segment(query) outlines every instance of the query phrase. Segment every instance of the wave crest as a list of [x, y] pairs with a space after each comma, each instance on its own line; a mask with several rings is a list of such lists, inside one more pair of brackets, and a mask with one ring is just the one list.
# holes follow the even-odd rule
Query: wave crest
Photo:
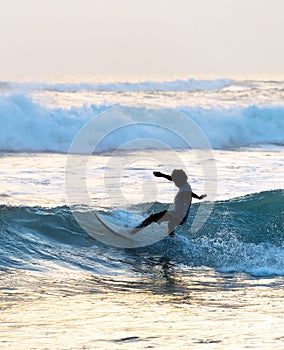
[[[51, 109], [35, 103], [31, 98], [21, 95], [0, 96], [0, 120], [1, 124], [0, 139], [0, 150], [11, 151], [27, 151], [42, 152], [46, 151], [67, 152], [74, 137], [83, 125], [101, 113], [114, 107], [110, 105], [96, 105], [76, 107], [69, 109], [57, 108]], [[213, 148], [224, 149], [263, 144], [284, 144], [284, 137], [283, 133], [284, 127], [284, 106], [252, 106], [248, 107], [220, 108], [203, 108], [185, 107], [176, 109], [191, 119], [201, 128]], [[173, 148], [185, 148], [181, 142], [168, 133], [162, 131], [157, 134], [156, 129], [147, 128], [143, 132], [138, 128], [133, 129], [130, 136], [129, 130], [120, 130], [115, 137], [105, 141], [101, 147], [100, 151], [106, 151], [120, 146], [121, 142], [135, 139], [150, 138], [165, 142]], [[128, 119], [129, 123], [142, 122], [135, 116], [138, 107], [126, 107], [132, 117]], [[151, 110], [153, 123], [155, 123], [155, 114]], [[167, 109], [167, 113], [171, 114], [171, 109]], [[159, 113], [158, 109], [155, 113]]]
[[47, 91], [65, 92], [96, 91], [132, 92], [166, 91], [170, 92], [195, 91], [201, 90], [206, 91], [219, 90], [227, 87], [234, 83], [229, 79], [224, 78], [222, 79], [201, 80], [193, 79], [189, 79], [185, 80], [179, 79], [171, 81], [151, 81], [131, 82], [127, 81], [123, 82], [97, 83], [79, 82], [81, 83], [49, 83], [27, 82], [23, 83], [15, 82], [14, 83], [8, 82], [0, 82], [0, 88], [8, 90], [37, 91], [42, 91], [49, 90]]
[[[142, 256], [166, 256], [174, 261], [183, 265], [194, 266], [207, 266], [224, 271], [234, 271], [265, 275], [270, 274], [284, 275], [284, 219], [283, 215], [284, 193], [283, 189], [278, 191], [262, 192], [231, 200], [216, 202], [212, 215], [202, 230], [194, 234], [190, 233], [190, 226], [198, 204], [193, 205], [188, 222], [183, 226], [178, 228], [176, 238], [169, 242], [167, 238], [151, 246], [136, 249], [134, 253]], [[47, 261], [59, 264], [69, 264], [70, 268], [97, 269], [96, 259], [105, 251], [105, 246], [97, 241], [90, 240], [88, 236], [78, 225], [68, 207], [60, 207], [49, 209], [34, 207], [11, 207], [1, 205], [0, 210], [0, 250], [2, 258], [0, 264], [1, 268], [41, 268], [41, 261]], [[99, 263], [108, 266], [108, 262], [105, 257]], [[135, 209], [143, 212], [143, 203]], [[155, 210], [159, 210], [159, 204], [155, 203]], [[90, 261], [90, 251], [95, 259]], [[130, 250], [124, 254], [132, 254]], [[103, 273], [104, 267], [98, 272]], [[114, 248], [113, 254], [118, 254]]]

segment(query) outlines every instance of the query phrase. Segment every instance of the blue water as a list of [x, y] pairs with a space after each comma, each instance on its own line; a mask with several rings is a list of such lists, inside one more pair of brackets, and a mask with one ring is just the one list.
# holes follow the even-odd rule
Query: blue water
[[[60, 152], [67, 152], [73, 139], [83, 125], [103, 112], [111, 110], [115, 107], [122, 106], [126, 107], [129, 113], [128, 122], [138, 123], [142, 121], [137, 116], [137, 106], [147, 108], [157, 105], [166, 110], [169, 115], [174, 111], [182, 113], [200, 127], [206, 136], [212, 148], [225, 149], [266, 144], [283, 145], [284, 113], [283, 101], [284, 81], [216, 79], [210, 80], [179, 80], [168, 81], [147, 81], [102, 83], [86, 82], [71, 83], [33, 82], [28, 83], [4, 82], [0, 86], [0, 121], [5, 127], [0, 130], [0, 150], [43, 152], [47, 151]], [[184, 147], [170, 135], [158, 133], [149, 128], [143, 131], [143, 136], [165, 141], [175, 148]], [[114, 139], [108, 140], [100, 150], [105, 151], [116, 148], [120, 145], [121, 140], [127, 140], [130, 134], [130, 130], [121, 130]], [[132, 137], [141, 138], [141, 130], [131, 130]], [[150, 119], [154, 124], [157, 116], [153, 115]], [[116, 117], [120, 120], [125, 120], [122, 115]]]
[[[177, 233], [175, 239], [167, 238], [150, 246], [138, 249], [123, 250], [123, 262], [114, 260], [121, 255], [121, 251], [103, 244], [89, 237], [87, 233], [79, 226], [69, 208], [65, 206], [48, 209], [37, 207], [19, 207], [1, 206], [0, 210], [1, 236], [1, 253], [2, 259], [0, 265], [2, 269], [13, 268], [20, 269], [45, 270], [45, 264], [41, 265], [41, 261], [49, 261], [56, 265], [66, 264], [71, 268], [86, 270], [102, 276], [109, 268], [109, 261], [102, 260], [107, 250], [112, 263], [118, 269], [134, 269], [129, 262], [134, 256], [146, 261], [152, 256], [169, 259], [179, 267], [185, 265], [191, 267], [205, 266], [220, 271], [230, 271], [261, 276], [284, 276], [284, 216], [284, 195], [283, 190], [253, 194], [230, 200], [217, 202], [211, 215], [205, 226], [195, 234], [190, 232], [191, 219], [183, 226], [177, 229]], [[146, 214], [165, 209], [164, 205], [156, 203]], [[195, 215], [198, 204], [194, 204], [191, 211], [191, 216]], [[136, 206], [135, 210], [143, 212], [142, 207]], [[107, 265], [101, 270], [101, 264]]]

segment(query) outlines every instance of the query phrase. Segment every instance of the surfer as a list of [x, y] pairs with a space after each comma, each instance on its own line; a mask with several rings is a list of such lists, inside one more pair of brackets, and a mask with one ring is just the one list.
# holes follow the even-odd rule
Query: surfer
[[134, 234], [143, 228], [149, 225], [154, 222], [160, 223], [166, 221], [168, 222], [168, 231], [170, 236], [173, 237], [175, 228], [180, 225], [184, 224], [188, 216], [191, 204], [192, 197], [200, 200], [206, 197], [206, 194], [199, 196], [192, 192], [191, 187], [187, 181], [188, 177], [184, 171], [180, 169], [174, 169], [171, 175], [167, 175], [160, 172], [153, 172], [154, 176], [159, 177], [165, 178], [170, 181], [173, 181], [175, 185], [180, 189], [174, 199], [174, 206], [173, 210], [164, 210], [160, 212], [152, 214], [144, 220], [131, 232]]

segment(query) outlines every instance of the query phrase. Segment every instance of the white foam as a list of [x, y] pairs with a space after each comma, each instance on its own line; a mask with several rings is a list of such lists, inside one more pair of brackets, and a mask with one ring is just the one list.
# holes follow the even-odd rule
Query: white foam
[[6, 82], [0, 83], [8, 89], [8, 88], [19, 91], [40, 91], [45, 90], [62, 92], [77, 91], [103, 91], [126, 92], [153, 91], [184, 91], [207, 90], [219, 90], [231, 85], [233, 81], [225, 78], [221, 79], [202, 80], [192, 79], [183, 80], [179, 79], [170, 81], [159, 81], [121, 82], [99, 83], [79, 82], [81, 83], [55, 83], [33, 82]]
[[[95, 105], [76, 107], [70, 109], [56, 108], [49, 108], [35, 103], [31, 98], [21, 95], [0, 96], [0, 149], [18, 151], [44, 151], [67, 152], [75, 135], [85, 123], [106, 110], [115, 107], [108, 105]], [[202, 108], [190, 107], [178, 108], [178, 110], [196, 122], [205, 134], [213, 148], [227, 149], [225, 148], [262, 144], [284, 144], [284, 106], [252, 106], [248, 107], [216, 108]], [[112, 135], [104, 141], [100, 147], [100, 151], [116, 148], [123, 142], [144, 138], [153, 138], [165, 142], [173, 148], [184, 148], [189, 147], [182, 143], [180, 139], [162, 129], [158, 130], [148, 125], [131, 128], [131, 134], [127, 128], [118, 131], [113, 138]], [[132, 123], [140, 122], [136, 107], [128, 107], [130, 111], [127, 122]], [[152, 120], [155, 124], [155, 113], [152, 113]], [[167, 112], [171, 115], [171, 108]]]

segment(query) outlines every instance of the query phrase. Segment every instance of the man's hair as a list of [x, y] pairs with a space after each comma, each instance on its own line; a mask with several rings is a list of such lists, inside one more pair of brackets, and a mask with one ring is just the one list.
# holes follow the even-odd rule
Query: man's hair
[[181, 169], [177, 169], [173, 170], [173, 171], [171, 175], [173, 181], [178, 183], [182, 184], [186, 183], [188, 178], [185, 172]]

